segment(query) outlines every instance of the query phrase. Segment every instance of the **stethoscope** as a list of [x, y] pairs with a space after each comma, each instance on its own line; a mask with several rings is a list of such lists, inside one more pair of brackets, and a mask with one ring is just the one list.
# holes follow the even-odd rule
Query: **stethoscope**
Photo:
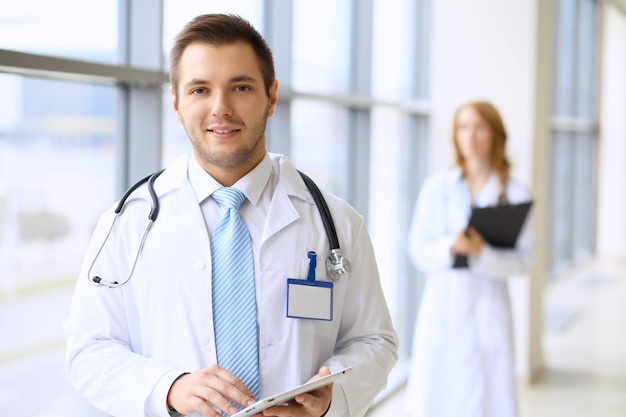
[[[90, 284], [99, 287], [105, 286], [111, 288], [115, 288], [126, 284], [131, 278], [135, 269], [140, 254], [149, 231], [159, 214], [159, 200], [154, 188], [154, 183], [157, 177], [165, 170], [161, 170], [145, 177], [132, 186], [123, 194], [114, 211], [115, 216], [104, 239], [97, 252], [87, 272], [87, 277]], [[99, 276], [91, 276], [91, 272], [110, 235], [117, 220], [121, 214], [127, 200], [133, 192], [146, 182], [151, 199], [151, 209], [148, 216], [148, 220], [141, 239], [128, 276], [122, 282], [105, 280]], [[330, 246], [330, 251], [325, 264], [327, 274], [333, 281], [337, 281], [344, 275], [348, 274], [351, 270], [350, 262], [344, 257], [340, 248], [335, 226], [329, 209], [321, 192], [313, 180], [303, 173], [298, 171], [310, 192], [320, 213]]]

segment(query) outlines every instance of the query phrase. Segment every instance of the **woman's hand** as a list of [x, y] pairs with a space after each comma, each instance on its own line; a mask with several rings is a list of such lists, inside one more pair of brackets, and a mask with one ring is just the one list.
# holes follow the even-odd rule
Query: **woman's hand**
[[470, 227], [457, 233], [456, 239], [450, 249], [452, 255], [466, 255], [478, 256], [481, 252], [484, 241], [483, 237], [474, 227]]

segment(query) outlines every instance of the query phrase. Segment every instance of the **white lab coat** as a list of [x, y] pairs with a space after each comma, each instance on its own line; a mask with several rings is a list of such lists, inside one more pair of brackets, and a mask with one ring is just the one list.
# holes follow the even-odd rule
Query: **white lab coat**
[[[426, 179], [416, 205], [410, 233], [409, 253], [415, 266], [427, 275], [414, 337], [411, 371], [407, 392], [406, 408], [410, 415], [418, 417], [516, 417], [517, 411], [511, 316], [506, 278], [526, 273], [531, 254], [531, 228], [527, 219], [514, 249], [498, 249], [485, 244], [479, 257], [470, 257], [468, 269], [452, 269], [453, 259], [449, 251], [457, 233], [467, 226], [472, 204], [469, 190], [462, 178], [460, 168], [432, 175]], [[478, 207], [496, 205], [501, 189], [497, 176], [492, 174], [473, 202]], [[512, 178], [507, 184], [506, 193], [510, 203], [520, 203], [530, 199], [527, 190]]]
[[[132, 278], [126, 285], [114, 289], [90, 286], [86, 273], [113, 219], [112, 208], [103, 215], [94, 232], [75, 291], [71, 311], [65, 325], [67, 369], [71, 384], [93, 404], [116, 417], [158, 416], [167, 417], [166, 396], [173, 381], [182, 373], [196, 370], [216, 363], [212, 318], [210, 242], [202, 213], [187, 176], [189, 156], [178, 160], [158, 178], [155, 184], [160, 203], [160, 212], [147, 237]], [[261, 397], [268, 396], [300, 384], [318, 372], [320, 366], [327, 365], [334, 370], [353, 365], [353, 371], [334, 384], [332, 405], [327, 416], [363, 416], [374, 397], [386, 386], [386, 377], [397, 359], [397, 339], [380, 285], [376, 262], [364, 220], [357, 212], [337, 197], [324, 193], [336, 226], [341, 248], [352, 265], [352, 272], [334, 284], [334, 320], [324, 321], [286, 318], [286, 278], [302, 278], [302, 266], [308, 251], [317, 251], [319, 259], [315, 273], [318, 280], [328, 280], [324, 267], [329, 244], [317, 207], [295, 168], [283, 156], [270, 154], [273, 168], [278, 180], [264, 227], [259, 253], [254, 253], [257, 296]], [[92, 271], [104, 279], [121, 281], [127, 276], [146, 224], [150, 202], [145, 185], [129, 199]]]

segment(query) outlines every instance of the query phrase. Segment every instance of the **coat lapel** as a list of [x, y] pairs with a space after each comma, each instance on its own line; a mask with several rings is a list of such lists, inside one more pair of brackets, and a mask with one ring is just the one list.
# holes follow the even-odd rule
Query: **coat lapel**
[[275, 173], [278, 178], [278, 182], [272, 198], [262, 238], [261, 245], [277, 233], [299, 219], [300, 215], [294, 205], [292, 199], [295, 198], [314, 204], [312, 197], [294, 166], [289, 161], [282, 157], [275, 156], [270, 154], [272, 156], [274, 169], [280, 171]]
[[186, 154], [177, 159], [157, 180], [155, 184], [155, 189], [159, 198], [169, 193], [175, 193], [172, 205], [172, 210], [171, 217], [168, 217], [168, 221], [172, 222], [174, 228], [185, 227], [198, 234], [202, 241], [209, 245], [209, 239], [200, 207], [190, 183], [187, 174], [190, 156]]

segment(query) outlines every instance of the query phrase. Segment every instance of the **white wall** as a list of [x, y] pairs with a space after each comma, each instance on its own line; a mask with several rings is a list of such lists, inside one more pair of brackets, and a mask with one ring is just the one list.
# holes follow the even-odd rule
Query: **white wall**
[[491, 101], [501, 112], [509, 133], [509, 152], [514, 155], [514, 174], [529, 185], [530, 147], [533, 138], [534, 73], [535, 57], [534, 53], [535, 1], [504, 2], [497, 0], [438, 0], [433, 3], [433, 37], [431, 78], [433, 153], [434, 169], [446, 168], [451, 160], [450, 133], [452, 113], [460, 103], [472, 99], [485, 99]]
[[600, 139], [598, 167], [597, 244], [598, 255], [608, 258], [622, 260], [626, 259], [626, 183], [626, 175], [626, 13], [606, 1], [602, 35], [604, 42], [601, 60], [601, 92]]
[[546, 251], [545, 224], [547, 216], [547, 160], [549, 134], [550, 66], [552, 62], [551, 52], [554, 2], [538, 0], [504, 2], [497, 0], [438, 0], [433, 2], [433, 35], [431, 77], [432, 120], [430, 150], [431, 171], [448, 168], [451, 161], [451, 118], [456, 107], [466, 100], [485, 99], [491, 101], [501, 112], [509, 134], [508, 153], [512, 160], [514, 176], [529, 186], [538, 203], [533, 210], [537, 264], [530, 276], [514, 280], [510, 285], [515, 319], [518, 374], [523, 381], [531, 381], [543, 367], [541, 342], [542, 328], [543, 266]]

